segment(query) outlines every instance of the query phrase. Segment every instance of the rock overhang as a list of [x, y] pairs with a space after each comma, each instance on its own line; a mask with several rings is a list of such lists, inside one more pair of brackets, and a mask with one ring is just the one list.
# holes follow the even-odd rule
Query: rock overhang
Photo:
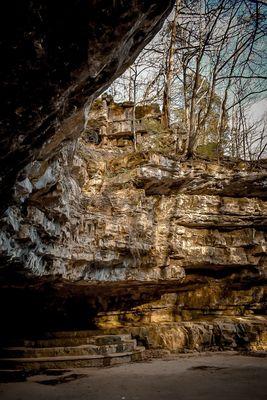
[[16, 0], [7, 4], [3, 13], [5, 21], [1, 45], [1, 82], [2, 86], [1, 93], [3, 104], [1, 108], [1, 144], [0, 148], [1, 172], [0, 184], [3, 189], [1, 197], [2, 203], [5, 203], [6, 191], [10, 186], [21, 169], [30, 161], [37, 158], [49, 159], [56, 153], [63, 141], [75, 139], [83, 129], [85, 117], [83, 108], [129, 66], [144, 46], [157, 33], [175, 1], [169, 0], [163, 2], [148, 0], [115, 1], [111, 2], [90, 0], [80, 1], [71, 0], [66, 2]]
[[[237, 167], [234, 172], [226, 166], [198, 161], [182, 164], [165, 155], [151, 153], [129, 154], [120, 158], [112, 148], [102, 149], [82, 143], [86, 161], [77, 152], [76, 140], [84, 126], [84, 103], [89, 102], [132, 62], [137, 53], [157, 30], [170, 9], [172, 1], [117, 1], [113, 2], [114, 8], [107, 10], [107, 2], [100, 1], [69, 2], [66, 10], [61, 3], [19, 1], [20, 15], [10, 43], [18, 38], [19, 22], [25, 23], [26, 35], [19, 44], [19, 61], [4, 77], [8, 105], [0, 111], [7, 112], [2, 140], [4, 188], [14, 190], [11, 204], [6, 203], [8, 191], [2, 191], [1, 197], [5, 212], [1, 222], [2, 278], [1, 289], [8, 319], [16, 315], [22, 323], [25, 316], [31, 329], [33, 321], [48, 323], [50, 319], [60, 324], [66, 318], [74, 324], [85, 320], [99, 311], [124, 310], [155, 300], [165, 293], [179, 292], [178, 307], [184, 296], [189, 315], [194, 315], [200, 288], [213, 287], [219, 282], [222, 293], [234, 285], [242, 292], [251, 287], [252, 295], [244, 306], [253, 309], [253, 296], [258, 298], [256, 308], [264, 309], [264, 297], [256, 291], [264, 285], [264, 267], [266, 260], [266, 168], [253, 171]], [[89, 18], [91, 25], [82, 14], [83, 23], [72, 37], [81, 8], [92, 6]], [[52, 25], [47, 44], [44, 32], [51, 16]], [[39, 28], [28, 30], [31, 17], [35, 17]], [[114, 12], [122, 16], [122, 27], [112, 16]], [[72, 16], [70, 9], [74, 2], [78, 8]], [[208, 308], [206, 304], [198, 307], [200, 314]], [[29, 10], [27, 20], [23, 20], [23, 10]], [[91, 32], [92, 41], [83, 40]], [[80, 49], [74, 43], [82, 38]], [[61, 22], [58, 28], [54, 22], [58, 17]], [[93, 19], [94, 6], [98, 17]], [[74, 65], [69, 61], [72, 56], [75, 60]], [[88, 22], [90, 30], [83, 29]], [[58, 10], [53, 16], [53, 6]], [[32, 72], [33, 79], [26, 78]], [[135, 11], [131, 15], [131, 4]], [[29, 52], [21, 51], [25, 46]]]

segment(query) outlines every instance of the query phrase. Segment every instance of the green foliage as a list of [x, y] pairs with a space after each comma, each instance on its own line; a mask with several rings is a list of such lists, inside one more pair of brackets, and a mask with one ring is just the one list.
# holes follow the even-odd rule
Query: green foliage
[[162, 133], [166, 130], [163, 126], [159, 120], [151, 119], [143, 119], [142, 124], [145, 130], [149, 132], [157, 134], [158, 133]]
[[212, 158], [213, 158], [217, 157], [218, 153], [218, 144], [215, 142], [209, 142], [206, 144], [204, 144], [197, 147], [196, 152], [199, 155], [203, 157]]

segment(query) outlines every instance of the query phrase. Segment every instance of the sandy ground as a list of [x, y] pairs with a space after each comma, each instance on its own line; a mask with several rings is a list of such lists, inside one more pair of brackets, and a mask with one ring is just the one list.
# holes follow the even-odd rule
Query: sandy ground
[[[147, 362], [135, 363], [100, 369], [78, 369], [67, 372], [60, 377], [70, 381], [54, 384], [59, 377], [55, 376], [40, 375], [31, 377], [25, 382], [0, 384], [0, 400], [7, 400], [84, 400], [200, 400], [255, 400], [267, 398], [267, 358], [252, 357], [227, 354], [215, 354], [213, 355], [205, 355], [181, 357], [167, 357], [163, 359], [157, 359]], [[45, 385], [42, 381], [48, 381]]]

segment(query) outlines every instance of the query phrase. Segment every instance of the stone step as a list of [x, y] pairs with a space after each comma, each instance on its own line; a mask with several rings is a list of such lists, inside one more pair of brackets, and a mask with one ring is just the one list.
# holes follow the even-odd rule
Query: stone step
[[30, 337], [26, 338], [19, 338], [13, 337], [15, 338], [5, 337], [0, 337], [0, 342], [3, 344], [15, 346], [15, 345], [22, 346], [24, 345], [25, 341], [33, 342], [37, 340], [43, 340], [62, 339], [67, 338], [72, 339], [87, 338], [97, 336], [101, 336], [103, 335], [103, 331], [99, 330], [80, 330], [78, 331], [53, 331], [44, 333], [35, 337], [35, 336]]
[[94, 335], [88, 336], [84, 335], [80, 336], [58, 337], [35, 339], [29, 339], [17, 341], [14, 341], [7, 343], [8, 347], [39, 347], [37, 348], [46, 347], [68, 347], [86, 345], [92, 344], [97, 346], [106, 345], [111, 345], [120, 344], [126, 341], [131, 340], [131, 335], [125, 334], [123, 335]]
[[136, 339], [130, 340], [125, 340], [115, 344], [107, 344], [95, 345], [93, 344], [68, 347], [8, 347], [0, 349], [0, 356], [6, 358], [16, 358], [20, 357], [29, 358], [67, 356], [98, 355], [101, 355], [133, 351], [136, 347]]
[[4, 358], [0, 359], [0, 369], [5, 370], [9, 369], [16, 370], [30, 371], [34, 370], [55, 369], [81, 368], [86, 367], [99, 367], [108, 366], [135, 361], [141, 361], [143, 358], [144, 347], [136, 347], [135, 351], [101, 355], [66, 356], [33, 358]]
[[48, 332], [43, 335], [42, 339], [61, 338], [87, 338], [92, 337], [90, 338], [103, 337], [120, 337], [122, 341], [123, 340], [128, 340], [132, 338], [131, 334], [126, 333], [120, 334], [118, 334], [116, 330], [113, 334], [110, 329], [108, 331], [98, 330], [90, 330], [68, 331], [58, 331]]

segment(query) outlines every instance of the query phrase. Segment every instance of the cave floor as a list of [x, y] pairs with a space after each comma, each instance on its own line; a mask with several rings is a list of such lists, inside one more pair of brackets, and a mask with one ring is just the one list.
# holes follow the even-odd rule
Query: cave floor
[[69, 370], [59, 376], [53, 376], [48, 370], [47, 375], [37, 375], [29, 377], [26, 382], [6, 383], [0, 384], [0, 399], [5, 400], [51, 400], [73, 400], [77, 399], [108, 400], [190, 400], [198, 399], [213, 400], [251, 400], [266, 399], [267, 387], [267, 358], [256, 357], [239, 355], [235, 353], [215, 353], [209, 354], [174, 356], [167, 356], [161, 359], [154, 359], [150, 361], [127, 364], [104, 368], [88, 368]]

